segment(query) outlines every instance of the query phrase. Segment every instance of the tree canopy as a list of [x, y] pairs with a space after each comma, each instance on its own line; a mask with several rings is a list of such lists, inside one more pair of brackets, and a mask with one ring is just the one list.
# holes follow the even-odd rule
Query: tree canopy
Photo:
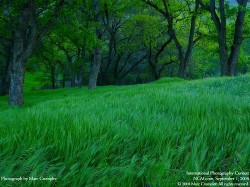
[[39, 73], [41, 82], [41, 88], [54, 88], [89, 85], [89, 89], [95, 90], [97, 85], [124, 84], [142, 83], [157, 80], [163, 77], [172, 77], [177, 76], [188, 79], [193, 79], [211, 76], [232, 76], [249, 72], [249, 25], [248, 0], [230, 0], [138, 0], [134, 1], [116, 0], [75, 0], [71, 1], [63, 0], [28, 0], [8, 1], [2, 0], [0, 6], [0, 95], [9, 94], [9, 105], [23, 105], [23, 91], [25, 72]]

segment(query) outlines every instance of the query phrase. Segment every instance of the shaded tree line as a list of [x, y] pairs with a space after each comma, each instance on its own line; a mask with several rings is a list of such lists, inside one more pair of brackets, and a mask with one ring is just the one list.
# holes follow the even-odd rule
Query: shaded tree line
[[[182, 78], [199, 78], [207, 76], [231, 76], [246, 72], [249, 66], [248, 55], [241, 46], [243, 42], [248, 43], [248, 0], [237, 0], [236, 5], [224, 0], [135, 0], [107, 0], [103, 1], [97, 0], [48, 0], [44, 1], [25, 0], [21, 1], [2, 1], [0, 7], [0, 95], [9, 94], [9, 104], [13, 106], [23, 106], [24, 84], [26, 70], [35, 72], [39, 72], [43, 74], [42, 78], [46, 79], [50, 84], [49, 88], [68, 87], [88, 85], [90, 90], [95, 90], [97, 85], [126, 84], [140, 83], [152, 81], [168, 76], [178, 76]], [[243, 71], [240, 67], [245, 67]]]

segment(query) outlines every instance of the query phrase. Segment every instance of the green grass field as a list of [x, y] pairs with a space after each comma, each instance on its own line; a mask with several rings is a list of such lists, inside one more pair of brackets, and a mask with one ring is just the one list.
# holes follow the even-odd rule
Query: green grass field
[[12, 182], [0, 181], [1, 186], [105, 186], [120, 187], [131, 186], [177, 186], [177, 182], [192, 180], [186, 175], [186, 171], [250, 171], [250, 74], [233, 78], [214, 78], [192, 81], [187, 81], [175, 78], [166, 78], [154, 83], [130, 86], [116, 86], [100, 87], [95, 91], [90, 91], [85, 88], [61, 89], [57, 90], [31, 91], [27, 87], [25, 95], [25, 106], [21, 108], [8, 108], [7, 103], [7, 97], [0, 97], [0, 177], [56, 177], [56, 181], [44, 181]]

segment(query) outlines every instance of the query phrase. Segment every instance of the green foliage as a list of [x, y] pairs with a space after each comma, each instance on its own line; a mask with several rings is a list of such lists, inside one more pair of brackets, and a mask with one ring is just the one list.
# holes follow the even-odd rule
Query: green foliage
[[[28, 68], [35, 67], [31, 70], [42, 71], [48, 74], [48, 68], [41, 67], [39, 70], [39, 64], [46, 62], [40, 59], [42, 55], [48, 59], [47, 64], [58, 65], [63, 64], [64, 68], [59, 69], [59, 76], [64, 75], [67, 68], [67, 82], [72, 72], [79, 72], [80, 66], [85, 68], [84, 71], [88, 75], [95, 47], [99, 45], [102, 49], [102, 62], [100, 74], [107, 78], [101, 82], [109, 85], [115, 75], [120, 79], [116, 83], [121, 82], [126, 84], [146, 82], [152, 80], [152, 67], [149, 67], [149, 57], [147, 57], [128, 73], [129, 79], [124, 78], [127, 71], [136, 64], [137, 60], [147, 54], [153, 55], [151, 60], [155, 61], [156, 70], [161, 77], [170, 76], [176, 76], [180, 60], [177, 48], [173, 39], [158, 57], [157, 61], [154, 59], [162, 46], [170, 37], [168, 22], [164, 16], [153, 8], [141, 0], [136, 1], [128, 0], [112, 0], [100, 1], [100, 12], [101, 18], [99, 22], [94, 21], [97, 14], [94, 9], [93, 0], [77, 0], [67, 1], [59, 10], [55, 15], [57, 5], [62, 1], [45, 0], [34, 1], [36, 5], [37, 34], [39, 35], [48, 24], [50, 29], [42, 39], [43, 49], [38, 46], [37, 52], [33, 52], [32, 58], [29, 61]], [[200, 8], [197, 14], [197, 22], [194, 39], [196, 41], [190, 62], [188, 63], [187, 78], [198, 78], [217, 75], [220, 69], [218, 50], [217, 32], [211, 17], [210, 13]], [[195, 0], [167, 0], [169, 11], [173, 18], [173, 28], [184, 53], [187, 51], [189, 36], [191, 18], [194, 13], [195, 4]], [[13, 33], [16, 28], [21, 8], [29, 1], [21, 0], [19, 1], [4, 1], [0, 6], [0, 42], [1, 66], [3, 66], [7, 57], [12, 57], [12, 53], [8, 56], [1, 39], [7, 40], [11, 43], [13, 39]], [[234, 36], [234, 25], [238, 8], [236, 1], [234, 4], [226, 1], [225, 5], [226, 9], [227, 25], [227, 45], [229, 50], [232, 44]], [[249, 69], [249, 56], [248, 47], [243, 47], [241, 51], [238, 66], [238, 73], [246, 73]], [[249, 23], [250, 15], [248, 10], [246, 17], [244, 28], [244, 37], [249, 38]], [[162, 0], [151, 0], [158, 8], [164, 11], [165, 8]], [[101, 29], [102, 39], [98, 39], [96, 28]], [[78, 55], [79, 51], [84, 51], [84, 55]], [[112, 38], [114, 43], [112, 48], [110, 45]], [[204, 0], [203, 2], [208, 5], [209, 1]], [[74, 65], [69, 59], [74, 59]], [[219, 0], [215, 1], [217, 7]], [[136, 82], [141, 79], [144, 81]], [[149, 53], [150, 48], [152, 53]]]
[[[161, 35], [161, 32], [159, 32], [163, 26], [162, 25], [160, 18], [155, 16], [142, 14], [136, 14], [131, 17], [129, 21], [126, 22], [126, 32], [128, 36], [132, 36], [132, 39], [140, 39], [139, 41], [144, 44], [148, 49], [150, 45], [151, 45], [155, 47], [157, 45], [157, 41]], [[136, 33], [135, 31], [136, 29]]]
[[33, 90], [38, 90], [41, 86], [41, 82], [39, 80], [42, 75], [40, 74], [42, 73], [26, 73], [25, 78], [25, 84], [24, 91], [26, 92], [35, 91]]
[[118, 87], [114, 86], [100, 87], [94, 92], [83, 89], [63, 89], [65, 90], [26, 92], [26, 105], [22, 108], [8, 108], [5, 97], [0, 98], [0, 158], [1, 162], [0, 175], [8, 177], [18, 176], [27, 177], [54, 177], [58, 178], [57, 182], [42, 181], [34, 182], [8, 182], [0, 181], [3, 186], [131, 186], [144, 186], [148, 184], [152, 186], [176, 186], [177, 181], [189, 181], [193, 179], [186, 177], [186, 171], [249, 171], [250, 144], [249, 140], [250, 120], [250, 89], [250, 75], [233, 78], [214, 78], [195, 81], [183, 81], [179, 79], [164, 79], [152, 84]]

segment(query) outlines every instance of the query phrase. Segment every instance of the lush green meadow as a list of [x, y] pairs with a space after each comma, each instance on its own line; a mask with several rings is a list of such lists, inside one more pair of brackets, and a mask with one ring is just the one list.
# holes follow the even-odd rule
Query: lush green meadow
[[2, 186], [121, 186], [144, 186], [148, 184], [152, 186], [175, 186], [180, 181], [187, 181], [186, 171], [250, 171], [250, 75], [233, 78], [211, 78], [202, 80], [188, 81], [175, 78], [166, 78], [154, 83], [131, 86], [114, 86], [100, 87], [95, 91], [90, 91], [86, 88], [80, 89], [76, 88], [55, 90], [31, 91], [27, 87], [25, 97], [25, 106], [21, 108], [11, 108], [7, 106], [7, 97], [0, 97], [0, 177], [56, 177], [58, 181], [16, 182], [10, 182], [0, 181]]

